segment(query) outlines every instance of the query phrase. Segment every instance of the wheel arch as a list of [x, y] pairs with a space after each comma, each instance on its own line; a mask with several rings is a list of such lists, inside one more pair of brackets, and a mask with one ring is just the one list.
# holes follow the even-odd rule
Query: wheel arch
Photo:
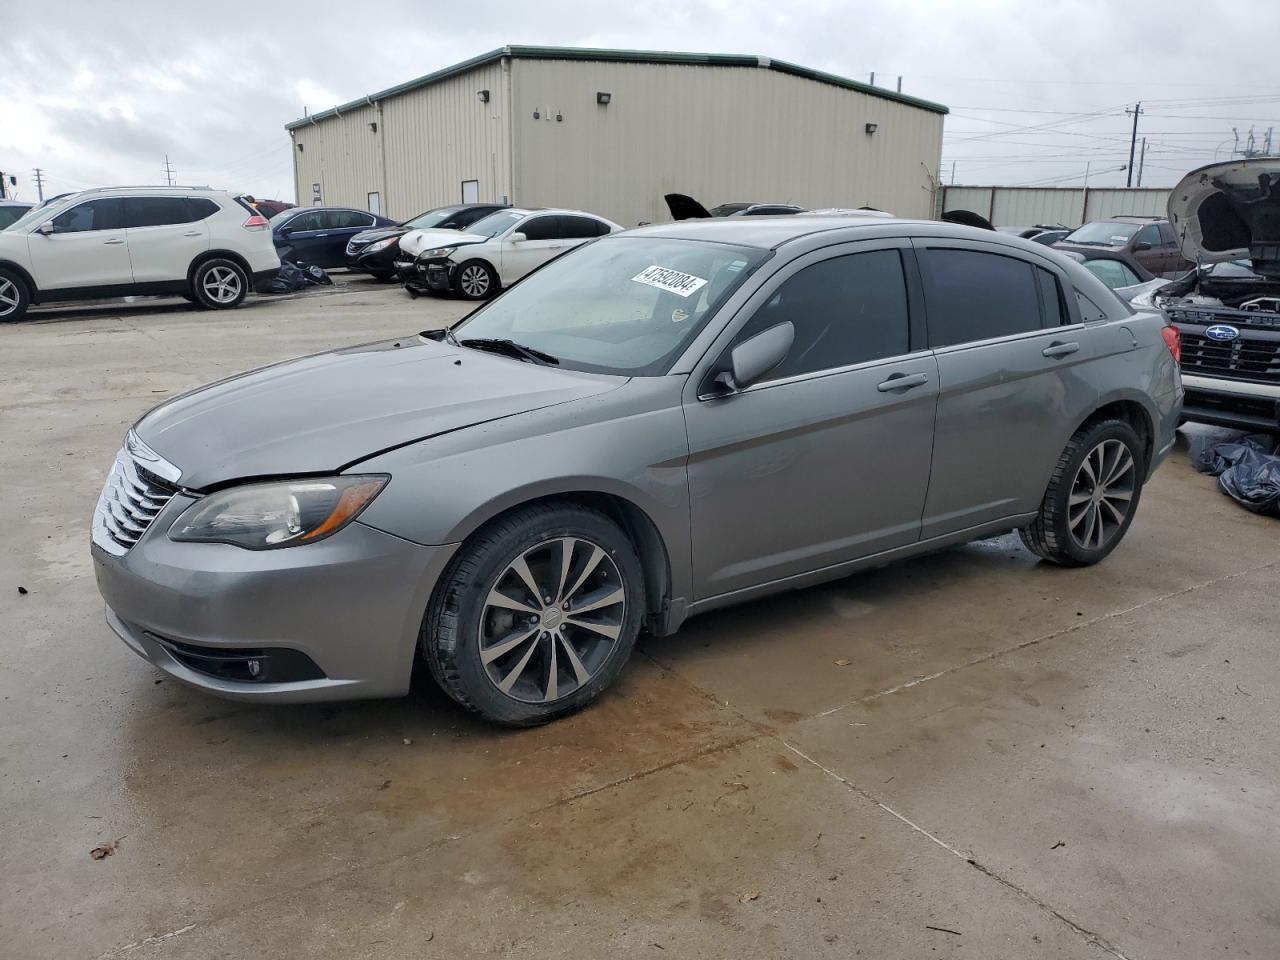
[[38, 303], [40, 299], [40, 291], [29, 271], [19, 264], [10, 260], [0, 260], [0, 267], [16, 274], [26, 286], [31, 303]]
[[234, 251], [222, 249], [213, 249], [202, 252], [193, 259], [187, 271], [187, 284], [193, 284], [196, 271], [201, 265], [213, 259], [227, 259], [237, 264], [246, 274], [247, 282], [252, 283], [253, 272], [244, 257]]
[[501, 273], [498, 266], [493, 260], [485, 256], [471, 256], [458, 262], [451, 275], [451, 279], [459, 275], [466, 266], [472, 263], [478, 263], [487, 267], [493, 277], [494, 285], [494, 293], [502, 291], [504, 287]]
[[1131, 394], [1127, 393], [1103, 398], [1097, 408], [1072, 430], [1072, 436], [1082, 428], [1096, 422], [1109, 419], [1118, 419], [1128, 423], [1138, 435], [1143, 445], [1144, 466], [1150, 471], [1153, 461], [1156, 431], [1156, 418], [1144, 402], [1146, 398], [1137, 393]]

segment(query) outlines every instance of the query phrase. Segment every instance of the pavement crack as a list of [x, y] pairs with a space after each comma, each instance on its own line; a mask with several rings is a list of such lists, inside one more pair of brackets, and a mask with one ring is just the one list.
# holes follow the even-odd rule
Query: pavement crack
[[951, 845], [938, 836], [891, 807], [855, 783], [807, 754], [781, 737], [778, 741], [787, 749], [845, 787], [857, 796], [874, 805], [928, 840], [1030, 903], [1042, 911], [1062, 922], [1091, 944], [1106, 952], [1118, 960], [1132, 960], [1122, 952], [1105, 938], [1075, 921], [1024, 888], [999, 874], [973, 857]]
[[1275, 567], [1280, 561], [1273, 561], [1180, 588], [1119, 610], [1112, 611], [977, 657], [968, 661], [925, 675], [835, 706], [813, 715], [813, 718], [824, 718], [847, 708], [871, 702], [937, 679], [986, 663], [1033, 646], [1084, 630], [1116, 618], [1123, 617], [1146, 608], [1192, 592]]
[[168, 933], [157, 935], [149, 936], [141, 940], [132, 942], [99, 955], [95, 960], [110, 960], [110, 958], [118, 957], [144, 947], [159, 944], [189, 932], [196, 928], [196, 924], [192, 923]]

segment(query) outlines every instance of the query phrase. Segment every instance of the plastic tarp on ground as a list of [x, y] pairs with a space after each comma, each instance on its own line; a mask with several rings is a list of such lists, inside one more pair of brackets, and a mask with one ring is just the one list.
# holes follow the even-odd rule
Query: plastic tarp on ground
[[304, 289], [314, 285], [331, 285], [333, 281], [323, 269], [314, 265], [306, 266], [286, 260], [282, 262], [279, 272], [266, 286], [264, 292], [273, 293], [286, 293]]
[[1197, 471], [1218, 477], [1220, 489], [1250, 511], [1280, 517], [1280, 456], [1277, 438], [1266, 434], [1248, 434], [1232, 440], [1193, 444], [1192, 462]]

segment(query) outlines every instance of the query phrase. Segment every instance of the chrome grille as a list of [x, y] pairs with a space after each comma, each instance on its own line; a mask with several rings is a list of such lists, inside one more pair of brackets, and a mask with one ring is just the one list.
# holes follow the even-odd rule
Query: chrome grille
[[176, 492], [176, 488], [143, 467], [125, 448], [118, 452], [95, 509], [92, 532], [93, 542], [113, 555], [123, 555], [133, 546]]

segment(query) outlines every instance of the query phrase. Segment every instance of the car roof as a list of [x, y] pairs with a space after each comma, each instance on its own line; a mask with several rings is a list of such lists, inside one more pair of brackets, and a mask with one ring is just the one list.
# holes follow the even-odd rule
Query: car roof
[[626, 231], [626, 236], [648, 236], [664, 238], [705, 240], [766, 249], [774, 249], [799, 238], [821, 233], [845, 231], [854, 234], [878, 228], [881, 234], [886, 227], [897, 227], [900, 233], [904, 224], [916, 228], [953, 228], [955, 236], [973, 238], [978, 235], [985, 239], [1008, 236], [974, 228], [956, 228], [955, 224], [899, 218], [828, 216], [801, 213], [796, 215], [766, 216], [743, 218], [702, 218], [645, 226]]
[[1168, 217], [1153, 215], [1118, 215], [1108, 218], [1102, 218], [1102, 222], [1117, 222], [1145, 224], [1166, 221]]

